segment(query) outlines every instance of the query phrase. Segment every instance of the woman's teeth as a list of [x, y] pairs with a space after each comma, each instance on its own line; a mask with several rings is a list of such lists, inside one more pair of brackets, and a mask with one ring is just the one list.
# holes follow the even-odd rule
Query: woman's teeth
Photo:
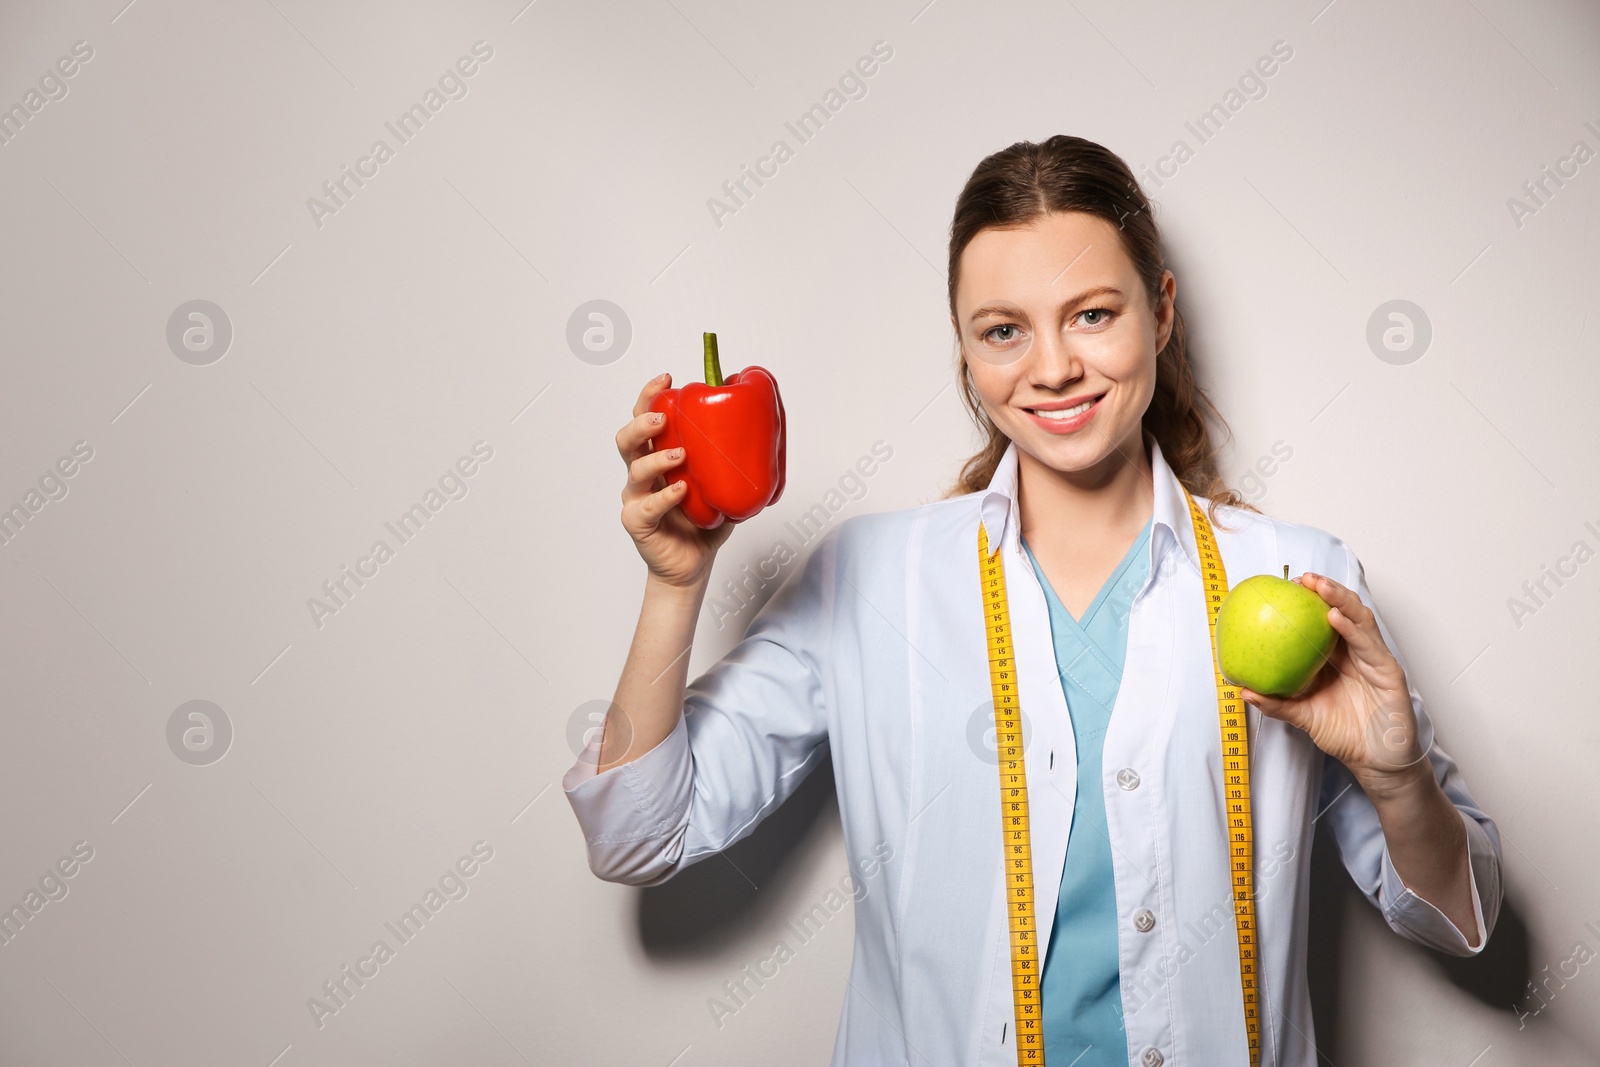
[[1048, 410], [1030, 409], [1036, 415], [1050, 419], [1068, 419], [1084, 412], [1093, 406], [1095, 401], [1091, 399], [1073, 407], [1064, 409]]

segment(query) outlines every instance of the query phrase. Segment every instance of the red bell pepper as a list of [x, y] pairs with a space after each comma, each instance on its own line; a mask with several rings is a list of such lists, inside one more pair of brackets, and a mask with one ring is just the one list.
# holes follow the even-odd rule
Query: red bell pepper
[[715, 333], [704, 333], [705, 383], [690, 382], [682, 387], [664, 390], [651, 399], [650, 410], [665, 413], [664, 427], [653, 439], [653, 450], [685, 447], [685, 460], [666, 474], [669, 484], [684, 481], [688, 485], [680, 508], [697, 527], [714, 530], [725, 521], [743, 522], [780, 498], [786, 481], [786, 442], [784, 409], [775, 379], [766, 369], [753, 365], [722, 378]]

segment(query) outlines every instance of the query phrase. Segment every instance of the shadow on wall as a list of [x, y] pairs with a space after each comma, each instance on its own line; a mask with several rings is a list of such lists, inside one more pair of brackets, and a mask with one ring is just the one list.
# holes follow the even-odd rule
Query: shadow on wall
[[[1332, 835], [1324, 823], [1316, 832], [1311, 861], [1308, 952], [1308, 976], [1319, 1065], [1331, 1067], [1343, 1060], [1339, 1040], [1344, 1024], [1339, 995], [1343, 963], [1344, 919], [1348, 908], [1372, 908], [1346, 873]], [[1452, 984], [1478, 1001], [1488, 1010], [1507, 1012], [1526, 998], [1531, 969], [1527, 927], [1507, 893], [1487, 945], [1476, 957], [1452, 957], [1400, 938], [1405, 948], [1431, 960]]]
[[803, 840], [825, 819], [837, 823], [839, 819], [831, 754], [818, 763], [792, 795], [757, 826], [750, 835], [719, 854], [694, 863], [663, 884], [641, 889], [638, 906], [638, 926], [642, 948], [654, 960], [710, 958], [770, 918], [769, 912], [786, 895], [781, 892], [762, 892], [785, 880], [803, 876], [789, 860]]

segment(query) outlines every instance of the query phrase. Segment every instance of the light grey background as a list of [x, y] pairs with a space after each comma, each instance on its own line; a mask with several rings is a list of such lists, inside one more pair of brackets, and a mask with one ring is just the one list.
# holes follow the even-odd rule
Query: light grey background
[[[720, 1028], [706, 1002], [845, 873], [835, 814], [827, 809], [731, 935], [690, 958], [643, 950], [639, 890], [596, 881], [560, 786], [576, 712], [611, 695], [637, 615], [643, 568], [617, 520], [623, 472], [612, 441], [642, 382], [662, 370], [698, 379], [700, 331], [717, 330], [728, 369], [759, 362], [777, 373], [790, 414], [788, 491], [723, 548], [713, 591], [757, 561], [880, 439], [894, 455], [829, 521], [935, 499], [975, 444], [954, 392], [942, 262], [954, 195], [979, 158], [1016, 140], [1067, 131], [1104, 142], [1142, 173], [1183, 138], [1195, 155], [1149, 191], [1158, 202], [1202, 374], [1236, 434], [1226, 467], [1237, 483], [1277, 445], [1293, 455], [1248, 486], [1264, 510], [1335, 532], [1355, 548], [1447, 744], [1504, 835], [1508, 890], [1544, 1000], [1480, 1004], [1354, 899], [1345, 930], [1339, 1065], [1589, 1063], [1600, 1040], [1598, 965], [1569, 963], [1579, 941], [1599, 952], [1592, 681], [1600, 563], [1586, 561], [1528, 613], [1508, 603], [1581, 542], [1600, 550], [1594, 301], [1600, 162], [1588, 162], [1538, 207], [1521, 189], [1582, 142], [1600, 152], [1600, 16], [1591, 4], [1494, 0], [1197, 5], [905, 3], [316, 3], [306, 0], [8, 3], [0, 15], [0, 108], [16, 105], [78, 40], [94, 54], [0, 151], [5, 253], [0, 256], [0, 507], [11, 508], [81, 440], [94, 454], [0, 551], [0, 905], [18, 903], [77, 841], [94, 853], [0, 953], [0, 1060], [7, 1064], [825, 1064], [851, 953], [846, 913]], [[494, 857], [320, 1029], [308, 1005], [481, 840]], [[316, 220], [307, 205], [480, 40], [493, 55], [337, 212]], [[494, 454], [337, 612], [316, 622], [306, 602], [356, 561], [479, 440]], [[189, 300], [211, 300], [232, 323], [231, 346], [207, 366], [174, 355], [167, 320]], [[1431, 345], [1411, 361], [1382, 360], [1367, 342], [1369, 317], [1392, 299], [1414, 302], [1431, 323]], [[220, 707], [233, 733], [223, 758], [197, 765], [169, 747], [169, 719], [194, 699]], [[631, 345], [607, 363], [568, 346], [568, 317], [591, 300], [613, 301], [631, 323]], [[894, 53], [808, 144], [785, 130], [879, 40]], [[1187, 129], [1280, 40], [1294, 53], [1206, 144]], [[781, 138], [795, 155], [720, 226], [706, 203]], [[717, 627], [708, 603], [690, 668], [697, 675], [736, 641], [753, 607]]]

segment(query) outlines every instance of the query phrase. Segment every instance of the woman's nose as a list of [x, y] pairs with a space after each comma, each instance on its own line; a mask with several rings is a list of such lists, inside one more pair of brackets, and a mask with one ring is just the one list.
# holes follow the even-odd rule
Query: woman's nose
[[1034, 383], [1044, 388], [1058, 388], [1082, 376], [1082, 365], [1073, 345], [1065, 337], [1046, 331], [1036, 337], [1030, 349], [1031, 362], [1028, 371]]

